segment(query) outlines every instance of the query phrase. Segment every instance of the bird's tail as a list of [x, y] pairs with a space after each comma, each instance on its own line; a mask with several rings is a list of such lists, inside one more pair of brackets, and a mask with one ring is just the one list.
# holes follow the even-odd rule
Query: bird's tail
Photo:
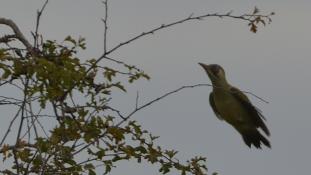
[[252, 144], [253, 145], [257, 148], [260, 148], [261, 150], [261, 143], [262, 143], [266, 146], [270, 148], [271, 148], [270, 142], [257, 130], [252, 130], [254, 131], [249, 131], [242, 133], [242, 135], [243, 139], [247, 146], [248, 145], [250, 148]]

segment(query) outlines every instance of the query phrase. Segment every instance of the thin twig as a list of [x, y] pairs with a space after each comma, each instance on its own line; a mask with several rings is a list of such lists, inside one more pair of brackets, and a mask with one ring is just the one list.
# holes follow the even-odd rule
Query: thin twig
[[102, 20], [104, 23], [104, 53], [106, 53], [107, 49], [107, 40], [108, 24], [108, 0], [102, 1], [103, 5], [104, 3], [105, 9], [105, 15], [103, 19]]
[[[223, 17], [238, 19], [252, 23], [259, 17], [260, 18], [264, 18], [268, 20], [268, 21], [272, 21], [271, 20], [270, 16], [274, 14], [266, 15], [246, 14], [238, 16], [234, 15], [230, 15], [232, 11], [229, 12], [224, 14], [220, 14], [216, 13], [194, 16], [193, 13], [186, 18], [175, 21], [167, 24], [163, 24], [158, 27], [157, 27], [146, 32], [142, 32], [141, 34], [137, 35], [126, 41], [120, 43], [109, 50], [105, 50], [103, 54], [95, 61], [95, 65], [105, 58], [107, 59], [107, 56], [121, 47], [128, 44], [133, 42], [148, 35], [154, 34], [154, 33], [167, 28], [190, 21], [198, 20], [200, 21], [209, 17], [214, 17], [225, 18]], [[254, 17], [254, 19], [251, 18]]]
[[110, 109], [112, 111], [117, 113], [119, 117], [123, 119], [124, 121], [126, 119], [121, 113], [120, 111], [109, 106], [105, 106], [106, 109]]
[[34, 47], [38, 48], [38, 38], [39, 34], [38, 34], [40, 22], [40, 19], [43, 12], [49, 1], [50, 0], [46, 0], [41, 9], [42, 10], [38, 10], [37, 12], [36, 25], [34, 37]]
[[[21, 114], [20, 116], [21, 118], [17, 134], [16, 141], [15, 145], [17, 146], [19, 145], [21, 140], [20, 141], [20, 137], [24, 123], [24, 118], [26, 111], [27, 95], [29, 79], [26, 79], [26, 82], [24, 84], [24, 98], [23, 102], [21, 106]], [[14, 150], [13, 148], [13, 154], [15, 166], [18, 168], [16, 168], [17, 170], [18, 175], [20, 171], [20, 170], [18, 158], [16, 152], [15, 148]]]
[[29, 79], [27, 79], [24, 85], [24, 98], [23, 102], [21, 106], [21, 118], [20, 123], [17, 134], [16, 141], [16, 145], [18, 144], [20, 140], [20, 136], [21, 134], [24, 121], [25, 118], [26, 108], [28, 88]]
[[[32, 104], [30, 101], [28, 104], [27, 102], [29, 109], [29, 111], [26, 111], [29, 113], [31, 117], [30, 116], [31, 120], [31, 123], [28, 128], [24, 135], [20, 138], [24, 138], [26, 135], [26, 134], [30, 135], [31, 132], [30, 131], [32, 127], [33, 127], [36, 138], [38, 138], [39, 137], [35, 123], [35, 122], [38, 118], [38, 115], [36, 115], [33, 113]], [[28, 118], [26, 115], [25, 117], [25, 119], [26, 117], [28, 122]], [[41, 108], [39, 112], [38, 114], [40, 114]]]
[[138, 107], [139, 97], [139, 91], [137, 91], [135, 105], [135, 109], [139, 108]]
[[[16, 148], [19, 145], [21, 140], [20, 137], [24, 123], [24, 118], [26, 111], [27, 95], [29, 79], [26, 79], [26, 82], [24, 84], [24, 96], [23, 103], [21, 105], [21, 113], [20, 117], [21, 117], [16, 138], [16, 143], [15, 141]], [[20, 171], [20, 168], [18, 158], [16, 153], [16, 149], [13, 149], [13, 153], [14, 161], [16, 168], [18, 175]]]
[[209, 17], [214, 17], [225, 18], [223, 17], [239, 19], [245, 21], [249, 22], [253, 22], [253, 18], [252, 20], [251, 17], [261, 17], [265, 18], [269, 20], [271, 15], [253, 15], [255, 14], [249, 15], [247, 14], [238, 16], [234, 15], [231, 15], [231, 13], [227, 13], [223, 14], [214, 13], [212, 14], [208, 14], [196, 16], [192, 16], [194, 15], [192, 14], [186, 18], [179, 20], [176, 21], [171, 23], [165, 24], [160, 25], [160, 26], [146, 32], [144, 32], [126, 41], [122, 42], [105, 53], [102, 57], [108, 55], [121, 47], [130, 43], [143, 37], [144, 36], [148, 35], [153, 34], [158, 31], [163, 29], [167, 28], [189, 21], [197, 20], [201, 20], [205, 19]]
[[247, 93], [255, 97], [261, 101], [268, 104], [270, 102], [266, 100], [261, 97], [258, 96], [251, 92], [247, 91], [243, 91], [241, 92]]
[[10, 122], [10, 123], [6, 132], [1, 141], [0, 146], [1, 147], [6, 139], [12, 128], [12, 126], [15, 121], [19, 115], [20, 111], [21, 113], [22, 106], [21, 106], [13, 118]]
[[147, 107], [148, 106], [149, 106], [156, 102], [161, 100], [162, 99], [163, 99], [168, 96], [176, 93], [184, 89], [190, 88], [194, 88], [200, 86], [213, 86], [209, 84], [197, 84], [195, 85], [191, 85], [183, 86], [179, 88], [164, 94], [164, 95], [161, 96], [152, 100], [145, 104], [141, 106], [135, 108], [129, 115], [125, 117], [125, 120], [119, 122], [116, 126], [120, 126], [123, 122], [129, 119], [132, 115], [141, 110]]

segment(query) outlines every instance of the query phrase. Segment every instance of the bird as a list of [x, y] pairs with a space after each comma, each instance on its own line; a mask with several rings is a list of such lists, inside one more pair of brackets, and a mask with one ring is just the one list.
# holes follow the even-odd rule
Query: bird
[[218, 119], [225, 121], [231, 125], [240, 133], [246, 145], [251, 149], [252, 145], [258, 149], [261, 149], [262, 144], [271, 149], [271, 145], [267, 137], [270, 137], [270, 132], [265, 123], [265, 118], [259, 109], [254, 106], [246, 95], [242, 91], [235, 87], [229, 84], [226, 78], [225, 71], [220, 65], [216, 64], [211, 64], [197, 63], [202, 66], [211, 81], [213, 89], [209, 96], [209, 102], [212, 109]]

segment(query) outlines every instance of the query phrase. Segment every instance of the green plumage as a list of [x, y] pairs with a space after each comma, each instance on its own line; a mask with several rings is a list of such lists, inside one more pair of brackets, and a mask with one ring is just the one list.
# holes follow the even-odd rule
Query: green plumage
[[225, 74], [224, 70], [218, 65], [207, 65], [200, 63], [200, 64], [206, 71], [212, 82], [213, 86], [213, 90], [210, 94], [209, 99], [210, 104], [215, 114], [219, 119], [227, 122], [231, 125], [241, 134], [244, 141], [250, 148], [252, 144], [257, 148], [261, 148], [261, 143], [265, 145], [270, 148], [271, 147], [270, 143], [265, 136], [262, 135], [258, 129], [261, 129], [267, 136], [271, 135], [269, 131], [263, 120], [264, 118], [260, 111], [256, 107], [252, 105], [250, 101], [245, 94], [238, 89], [232, 86], [226, 81]]

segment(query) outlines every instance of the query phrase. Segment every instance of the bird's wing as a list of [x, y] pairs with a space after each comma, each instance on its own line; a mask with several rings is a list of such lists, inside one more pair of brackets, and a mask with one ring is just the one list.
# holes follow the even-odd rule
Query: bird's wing
[[251, 103], [247, 96], [242, 92], [238, 89], [234, 87], [233, 86], [230, 90], [230, 91], [235, 98], [243, 105], [250, 115], [251, 119], [255, 125], [256, 126], [260, 128], [268, 135], [270, 135], [270, 133], [268, 129], [264, 123], [262, 119], [265, 119], [263, 115], [261, 114], [260, 110], [259, 110], [253, 105]]
[[217, 109], [214, 101], [214, 97], [213, 92], [211, 92], [209, 98], [210, 105], [212, 108], [216, 116], [219, 120], [223, 120], [223, 119], [220, 115]]

